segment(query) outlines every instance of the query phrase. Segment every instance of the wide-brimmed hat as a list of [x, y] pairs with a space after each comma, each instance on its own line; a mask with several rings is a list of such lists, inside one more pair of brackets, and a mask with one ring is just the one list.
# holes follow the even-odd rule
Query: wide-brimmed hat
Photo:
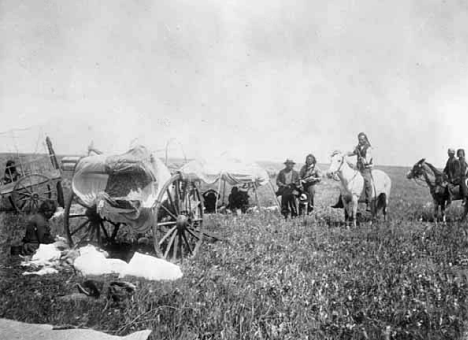
[[289, 159], [285, 159], [287, 160], [284, 162], [285, 165], [290, 164], [294, 164], [292, 165], [296, 164], [293, 160]]

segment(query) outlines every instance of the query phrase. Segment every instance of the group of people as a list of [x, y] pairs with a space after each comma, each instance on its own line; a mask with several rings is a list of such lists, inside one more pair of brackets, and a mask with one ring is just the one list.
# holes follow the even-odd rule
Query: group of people
[[[298, 172], [294, 170], [295, 162], [288, 158], [284, 163], [286, 167], [280, 171], [277, 177], [276, 183], [278, 187], [276, 194], [281, 197], [281, 213], [286, 218], [290, 217], [294, 218], [303, 213], [309, 214], [313, 212], [314, 208], [315, 185], [321, 181], [322, 176], [322, 172], [317, 165], [316, 157], [312, 154], [307, 154], [304, 166]], [[346, 154], [348, 156], [357, 156], [357, 167], [364, 179], [364, 198], [368, 210], [370, 201], [372, 194], [372, 175], [373, 161], [371, 144], [366, 134], [362, 132], [358, 134], [358, 143], [354, 149]], [[341, 195], [338, 201], [332, 208], [343, 208]], [[305, 204], [298, 205], [298, 198], [305, 195], [306, 200]]]
[[443, 171], [444, 176], [447, 183], [448, 198], [447, 203], [450, 204], [455, 194], [457, 186], [459, 189], [459, 195], [462, 199], [462, 203], [464, 206], [467, 202], [467, 196], [468, 192], [466, 183], [468, 167], [465, 158], [465, 153], [464, 149], [458, 149], [455, 156], [455, 149], [449, 147], [448, 152], [448, 159], [445, 167]]
[[[239, 189], [237, 186], [233, 186], [230, 193], [228, 197], [228, 204], [223, 208], [236, 212], [239, 210], [240, 212], [244, 213], [248, 210], [249, 206], [249, 196], [247, 191]], [[214, 189], [209, 189], [203, 193], [203, 200], [205, 208], [205, 213], [212, 213], [216, 211], [216, 207], [218, 203], [222, 196]]]

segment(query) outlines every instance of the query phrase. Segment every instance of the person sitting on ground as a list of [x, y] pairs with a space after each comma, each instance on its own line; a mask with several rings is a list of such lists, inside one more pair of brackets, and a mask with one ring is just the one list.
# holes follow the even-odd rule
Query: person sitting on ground
[[309, 214], [313, 212], [314, 206], [315, 186], [321, 179], [322, 173], [320, 169], [316, 165], [316, 157], [312, 154], [306, 155], [305, 165], [301, 169], [299, 173], [300, 181], [303, 187], [303, 191], [307, 194], [307, 213]]
[[4, 172], [3, 182], [4, 184], [8, 184], [17, 181], [21, 176], [16, 167], [16, 163], [12, 160], [8, 160], [6, 164], [5, 173]]
[[459, 179], [460, 187], [460, 194], [462, 198], [462, 205], [466, 205], [467, 201], [468, 190], [466, 182], [467, 178], [468, 165], [465, 158], [465, 153], [464, 149], [458, 149], [457, 151], [457, 155], [460, 167], [460, 181]]
[[281, 196], [281, 212], [283, 216], [287, 219], [290, 215], [292, 218], [297, 217], [298, 213], [296, 197], [299, 195], [298, 187], [299, 181], [300, 183], [299, 173], [293, 169], [295, 162], [289, 159], [288, 159], [283, 163], [287, 166], [280, 171], [277, 177], [276, 183], [278, 187], [277, 196]]
[[235, 211], [238, 209], [240, 209], [242, 213], [246, 212], [249, 206], [249, 196], [247, 192], [239, 190], [237, 186], [234, 186], [231, 190], [231, 192], [228, 198], [228, 203], [229, 201], [227, 208], [231, 210], [231, 211]]
[[220, 197], [219, 193], [215, 190], [213, 189], [209, 189], [202, 194], [206, 213], [214, 213], [216, 210], [217, 202], [219, 202], [220, 198]]
[[23, 255], [31, 255], [38, 249], [40, 244], [50, 244], [55, 242], [55, 240], [52, 236], [49, 224], [49, 221], [55, 212], [57, 207], [55, 203], [51, 201], [44, 201], [40, 206], [37, 213], [32, 216], [27, 222], [25, 235], [22, 241], [23, 241], [22, 251]]
[[448, 197], [447, 201], [447, 205], [451, 204], [453, 197], [453, 192], [456, 186], [460, 185], [460, 165], [459, 161], [455, 156], [455, 149], [449, 148], [447, 153], [449, 158], [446, 163], [446, 165], [443, 171], [444, 176], [448, 183], [447, 188]]

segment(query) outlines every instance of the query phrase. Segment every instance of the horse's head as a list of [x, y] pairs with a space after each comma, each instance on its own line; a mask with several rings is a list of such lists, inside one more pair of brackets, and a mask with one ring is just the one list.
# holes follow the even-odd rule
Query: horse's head
[[406, 174], [407, 179], [416, 179], [422, 177], [425, 171], [426, 171], [424, 167], [425, 162], [425, 158], [423, 158], [414, 165], [410, 171]]
[[345, 161], [345, 159], [344, 154], [337, 150], [335, 150], [331, 155], [331, 161], [330, 166], [327, 172], [327, 176], [330, 178], [336, 175], [341, 169]]

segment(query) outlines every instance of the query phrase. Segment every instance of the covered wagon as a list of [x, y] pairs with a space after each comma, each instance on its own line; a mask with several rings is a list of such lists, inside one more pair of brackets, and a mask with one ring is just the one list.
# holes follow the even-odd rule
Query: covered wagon
[[65, 206], [65, 231], [70, 244], [89, 242], [95, 242], [101, 245], [117, 241], [120, 227], [125, 226], [138, 235], [152, 234], [155, 251], [161, 257], [175, 259], [196, 255], [203, 239], [203, 205], [198, 186], [199, 182], [178, 172], [171, 176], [170, 171], [162, 161], [142, 146], [137, 146], [126, 153], [117, 155], [97, 154], [81, 158], [75, 166], [72, 181], [72, 192]]

